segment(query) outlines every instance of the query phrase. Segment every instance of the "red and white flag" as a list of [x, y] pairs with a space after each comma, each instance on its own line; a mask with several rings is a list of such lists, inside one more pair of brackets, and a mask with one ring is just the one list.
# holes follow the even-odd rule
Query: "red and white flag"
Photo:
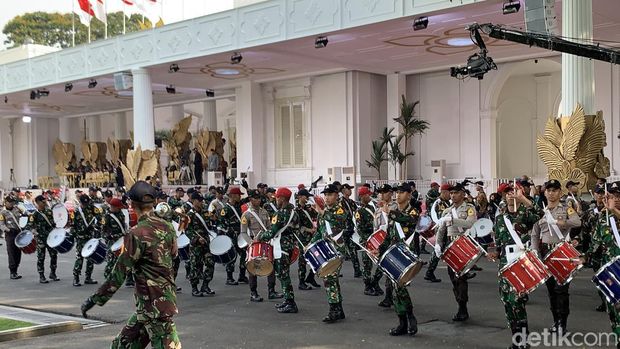
[[121, 0], [121, 1], [123, 5], [123, 11], [125, 16], [130, 17], [136, 11], [135, 2], [134, 0]]
[[138, 13], [148, 18], [153, 25], [160, 21], [162, 13], [162, 4], [161, 0], [132, 0], [135, 5], [136, 9]]
[[107, 24], [107, 15], [104, 0], [89, 0], [91, 4], [91, 7], [93, 11], [93, 15], [102, 22]]
[[73, 7], [74, 11], [78, 16], [80, 22], [86, 26], [90, 26], [91, 19], [94, 14], [92, 7], [89, 0], [74, 0], [74, 5]]

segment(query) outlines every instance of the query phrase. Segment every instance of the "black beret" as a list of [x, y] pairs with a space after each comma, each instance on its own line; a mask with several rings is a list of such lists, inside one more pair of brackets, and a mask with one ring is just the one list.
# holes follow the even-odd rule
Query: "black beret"
[[375, 191], [378, 193], [383, 193], [392, 192], [393, 190], [392, 186], [391, 186], [388, 184], [384, 184]]
[[81, 195], [79, 197], [80, 204], [81, 203], [85, 205], [90, 203], [91, 202], [91, 198], [87, 195], [85, 194]]
[[39, 195], [35, 197], [35, 202], [39, 202], [47, 200], [46, 199], [43, 195]]
[[248, 193], [248, 197], [251, 198], [255, 199], [259, 199], [261, 198], [261, 194], [257, 191], [259, 190], [250, 190]]
[[558, 180], [554, 179], [551, 179], [545, 183], [545, 189], [561, 189], [561, 184]]
[[344, 188], [349, 189], [349, 190], [355, 188], [347, 183], [344, 184], [341, 187], [343, 190]]
[[620, 193], [620, 181], [616, 181], [616, 182], [611, 183], [608, 188], [608, 192], [611, 193]]
[[411, 193], [412, 191], [412, 187], [407, 183], [402, 183], [402, 184], [396, 187], [395, 190], [395, 191], [400, 192], [407, 192]]
[[453, 191], [461, 191], [465, 192], [465, 188], [461, 183], [457, 183], [457, 184], [451, 186], [450, 189], [451, 193]]
[[266, 192], [269, 193], [276, 193], [276, 189], [271, 187], [270, 187], [268, 188], [267, 188]]
[[5, 201], [10, 203], [14, 203], [18, 202], [18, 200], [15, 196], [11, 195], [8, 195], [5, 197]]
[[190, 200], [195, 200], [204, 201], [204, 197], [198, 192], [193, 192], [190, 197], [192, 199]]
[[302, 189], [297, 192], [297, 196], [303, 196], [310, 197], [314, 195], [312, 194], [306, 189]]
[[154, 203], [157, 193], [154, 187], [148, 183], [144, 181], [138, 181], [131, 187], [127, 194], [129, 198], [133, 201], [141, 203]]
[[336, 184], [328, 184], [323, 190], [321, 193], [339, 193], [340, 190]]

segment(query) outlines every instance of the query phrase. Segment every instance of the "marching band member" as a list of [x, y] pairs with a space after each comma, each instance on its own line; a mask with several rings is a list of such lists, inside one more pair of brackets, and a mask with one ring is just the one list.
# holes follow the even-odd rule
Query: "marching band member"
[[[372, 192], [366, 187], [361, 187], [358, 191], [358, 195], [361, 204], [355, 215], [357, 232], [360, 237], [361, 243], [364, 244], [372, 234], [374, 232], [373, 228], [375, 210], [370, 205]], [[364, 292], [365, 295], [374, 296], [378, 296], [380, 295], [374, 287], [371, 276], [372, 276], [373, 261], [365, 252], [362, 257], [362, 273], [365, 287]]]
[[351, 238], [355, 229], [354, 218], [357, 207], [356, 202], [350, 198], [353, 187], [346, 183], [341, 186], [341, 193], [342, 195], [340, 199], [341, 205], [345, 210], [347, 217], [347, 227], [343, 236], [345, 241], [346, 255], [352, 262], [354, 271], [354, 277], [357, 278], [362, 277], [359, 260], [357, 254], [357, 247], [354, 243]]
[[181, 187], [177, 187], [179, 188], [176, 188], [174, 196], [170, 197], [167, 202], [171, 209], [174, 210], [178, 208], [183, 206], [184, 202], [183, 198], [185, 194], [185, 190]]
[[[440, 220], [439, 226], [436, 239], [435, 250], [437, 256], [441, 256], [443, 250], [448, 241], [452, 241], [465, 233], [475, 223], [477, 215], [475, 208], [472, 204], [465, 202], [465, 189], [462, 184], [456, 184], [450, 188], [450, 194], [453, 205], [444, 211]], [[452, 320], [455, 321], [466, 321], [469, 317], [467, 308], [468, 296], [468, 284], [467, 279], [473, 277], [466, 274], [457, 278], [453, 270], [448, 267], [448, 274], [453, 285], [453, 290], [458, 306], [458, 310]]]
[[[317, 231], [312, 239], [311, 243], [324, 239], [331, 239], [326, 224], [327, 221], [331, 227], [332, 233], [337, 234], [341, 233], [346, 227], [346, 215], [344, 210], [339, 203], [339, 188], [333, 184], [328, 184], [321, 193], [325, 195], [325, 208], [321, 208], [318, 204], [314, 206], [318, 213]], [[322, 321], [328, 323], [332, 323], [345, 319], [345, 315], [342, 305], [342, 298], [339, 280], [340, 267], [338, 270], [324, 278], [324, 284], [330, 309], [328, 314]], [[340, 254], [344, 255], [344, 247], [336, 245]]]
[[8, 265], [10, 273], [10, 279], [13, 280], [21, 279], [23, 277], [17, 273], [21, 259], [22, 252], [15, 244], [15, 238], [21, 231], [18, 220], [21, 215], [21, 211], [17, 208], [18, 198], [11, 194], [4, 197], [4, 207], [0, 212], [0, 229], [4, 234], [6, 244], [8, 260]]
[[[438, 200], [435, 206], [435, 212], [439, 218], [442, 215], [444, 211], [450, 207], [450, 184], [441, 184]], [[425, 280], [435, 283], [436, 282], [441, 282], [441, 280], [435, 276], [435, 271], [437, 267], [440, 260], [434, 249], [431, 253], [431, 257], [427, 271], [424, 277]], [[433, 207], [431, 202], [431, 205], [426, 207], [429, 212]]]
[[272, 239], [276, 240], [274, 251], [279, 247], [277, 245], [279, 242], [282, 253], [280, 258], [275, 258], [275, 268], [276, 276], [280, 281], [282, 290], [284, 294], [284, 302], [276, 306], [278, 313], [297, 313], [298, 309], [294, 299], [294, 294], [290, 276], [290, 260], [291, 254], [297, 242], [294, 233], [298, 224], [298, 218], [295, 212], [294, 206], [289, 203], [292, 193], [288, 188], [282, 187], [276, 191], [275, 197], [278, 205], [278, 211], [272, 218], [270, 230], [259, 233], [257, 240], [266, 242]]
[[271, 217], [272, 217], [276, 215], [278, 210], [275, 196], [276, 190], [273, 188], [269, 187], [265, 184], [262, 185], [262, 190], [265, 192], [264, 197], [264, 202], [263, 206], [268, 212], [270, 216]]
[[[271, 228], [271, 220], [267, 211], [260, 205], [261, 201], [261, 196], [259, 192], [255, 190], [251, 190], [248, 194], [250, 202], [248, 209], [241, 217], [241, 233], [248, 234], [251, 239], [255, 239], [261, 231], [268, 230]], [[249, 283], [251, 294], [250, 301], [255, 302], [262, 302], [263, 298], [258, 295], [257, 288], [257, 276], [250, 273], [249, 278]], [[273, 272], [267, 277], [268, 287], [268, 299], [282, 298], [283, 296], [275, 292], [275, 272]]]
[[[532, 237], [531, 248], [539, 254], [542, 258], [557, 245], [570, 231], [573, 228], [581, 226], [581, 221], [575, 209], [568, 207], [560, 202], [562, 192], [560, 181], [551, 178], [545, 185], [545, 191], [548, 204], [545, 210], [545, 214], [540, 220], [535, 223], [531, 233]], [[566, 333], [567, 319], [570, 311], [569, 298], [569, 290], [570, 282], [560, 286], [556, 282], [555, 278], [549, 278], [546, 283], [548, 291], [550, 303], [550, 308], [553, 315], [554, 323], [551, 329], [554, 332]], [[558, 233], [563, 235], [562, 239], [558, 235]]]
[[[312, 206], [308, 204], [308, 198], [314, 196], [306, 189], [300, 189], [297, 193], [297, 206], [296, 208], [299, 219], [299, 238], [303, 244], [298, 246], [302, 255], [303, 254], [304, 246], [309, 244], [315, 232], [313, 221], [316, 220], [317, 213]], [[313, 286], [320, 289], [320, 285], [316, 281], [312, 269], [308, 270], [308, 273], [306, 277], [307, 267], [305, 257], [301, 256], [298, 259], [298, 264], [299, 290], [311, 290]]]
[[125, 235], [127, 228], [125, 225], [125, 217], [121, 210], [123, 205], [120, 199], [114, 198], [109, 201], [110, 209], [102, 219], [102, 237], [105, 241], [108, 248], [108, 252], [106, 255], [107, 262], [104, 271], [104, 278], [108, 278], [117, 260], [117, 257], [110, 249], [114, 243]]
[[[192, 296], [197, 297], [213, 296], [216, 293], [209, 288], [209, 283], [212, 281], [214, 272], [214, 261], [209, 249], [209, 235], [207, 223], [208, 217], [203, 207], [204, 198], [199, 192], [194, 192], [191, 197], [192, 209], [188, 214], [190, 218], [190, 222], [186, 230], [186, 234], [190, 241], [190, 261], [191, 269], [189, 278], [192, 289]], [[202, 285], [199, 292], [198, 285], [202, 279]]]
[[37, 268], [40, 278], [39, 282], [44, 284], [49, 282], [45, 276], [45, 262], [46, 250], [49, 254], [50, 258], [50, 271], [49, 278], [53, 281], [59, 281], [60, 279], [56, 276], [57, 262], [57, 251], [47, 246], [47, 238], [50, 232], [55, 228], [52, 210], [47, 206], [47, 201], [43, 195], [40, 195], [35, 198], [36, 211], [30, 215], [27, 229], [32, 229], [36, 231], [35, 235], [37, 243]]
[[[94, 205], [88, 194], [81, 194], [79, 198], [80, 205], [73, 214], [72, 225], [72, 232], [76, 239], [76, 260], [74, 264], [73, 273], [74, 279], [73, 286], [78, 287], [82, 285], [80, 282], [80, 276], [84, 260], [81, 253], [84, 246], [89, 240], [100, 233], [96, 231], [98, 223], [97, 221], [101, 219], [102, 210]], [[97, 284], [97, 281], [92, 279], [92, 275], [94, 267], [93, 263], [90, 259], [86, 259], [85, 284]]]
[[[597, 234], [598, 224], [602, 212], [606, 212], [605, 195], [605, 184], [602, 186], [597, 185], [593, 193], [594, 203], [586, 212], [582, 220], [582, 244], [583, 252], [587, 252], [588, 256], [588, 262], [586, 266], [590, 266], [594, 272], [597, 272], [604, 263], [601, 263], [603, 256], [603, 248], [600, 243], [600, 239], [595, 239], [594, 235]], [[604, 295], [600, 292], [598, 292], [601, 299], [602, 303], [595, 308], [596, 311], [601, 312], [605, 312], [607, 308]]]
[[[382, 229], [386, 231], [388, 223], [388, 218], [381, 208], [385, 205], [390, 206], [390, 209], [397, 209], [397, 204], [392, 200], [393, 189], [389, 184], [385, 184], [376, 190], [378, 191], [380, 197], [379, 206], [375, 212], [374, 230]], [[381, 307], [385, 307], [389, 308], [393, 305], [392, 298], [392, 283], [386, 278], [385, 285], [385, 297], [378, 305]], [[380, 295], [384, 293], [379, 286], [379, 282], [383, 274], [380, 268], [376, 268], [373, 278], [373, 287]]]
[[[518, 244], [515, 239], [519, 239], [519, 243], [529, 239], [529, 227], [536, 222], [539, 218], [538, 212], [531, 202], [520, 189], [515, 192], [512, 188], [506, 190], [507, 203], [507, 207], [506, 211], [498, 216], [494, 225], [495, 241], [496, 245], [495, 250], [486, 255], [489, 260], [494, 261], [499, 258], [499, 271], [508, 264], [506, 249], [508, 246]], [[505, 315], [512, 333], [514, 339], [516, 334], [525, 331], [525, 335], [529, 334], [526, 309], [526, 297], [521, 297], [512, 289], [507, 280], [500, 275], [499, 280], [499, 290], [500, 298], [504, 306]], [[511, 232], [504, 221], [504, 217], [507, 217], [514, 226], [513, 232]], [[511, 347], [514, 349], [525, 348], [525, 343], [513, 343]]]
[[249, 281], [246, 276], [245, 259], [246, 261], [246, 250], [238, 247], [237, 242], [238, 236], [240, 232], [240, 215], [242, 214], [240, 201], [242, 193], [239, 187], [231, 187], [228, 192], [229, 202], [223, 205], [218, 220], [217, 228], [220, 232], [225, 234], [230, 237], [236, 250], [239, 262], [239, 273], [237, 282], [233, 277], [236, 259], [226, 265], [227, 280], [225, 285], [238, 285], [239, 283], [243, 283], [247, 284]]
[[[397, 195], [396, 202], [398, 206], [395, 210], [386, 205], [381, 208], [383, 212], [387, 214], [389, 218], [388, 228], [387, 230], [388, 234], [383, 242], [377, 250], [377, 257], [383, 255], [390, 246], [400, 242], [407, 237], [415, 233], [415, 229], [419, 216], [418, 211], [410, 204], [412, 189], [409, 184], [404, 183], [396, 188]], [[413, 313], [413, 307], [411, 299], [406, 287], [394, 284], [395, 289], [393, 301], [395, 310], [399, 319], [399, 325], [388, 332], [393, 336], [398, 336], [406, 333], [412, 336], [418, 332], [417, 320]], [[395, 224], [400, 224], [402, 228], [402, 233], [406, 234], [402, 237]]]

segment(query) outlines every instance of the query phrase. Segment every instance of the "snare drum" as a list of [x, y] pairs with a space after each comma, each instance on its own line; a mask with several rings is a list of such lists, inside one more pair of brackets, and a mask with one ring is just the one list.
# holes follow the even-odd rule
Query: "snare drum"
[[27, 226], [29, 219], [29, 217], [25, 216], [21, 216], [18, 221], [19, 223], [19, 227], [23, 229], [24, 228]]
[[404, 243], [400, 242], [391, 246], [380, 259], [378, 264], [390, 279], [402, 287], [407, 286], [418, 273], [424, 264], [422, 262]]
[[123, 250], [124, 244], [124, 237], [122, 237], [120, 238], [114, 242], [110, 248], [111, 252], [116, 256], [120, 256]]
[[95, 264], [100, 264], [104, 262], [107, 252], [107, 247], [103, 240], [93, 238], [87, 241], [87, 242], [82, 249], [81, 256], [87, 259]]
[[384, 241], [387, 235], [387, 234], [384, 230], [380, 229], [376, 231], [367, 239], [366, 245], [366, 249], [370, 251], [371, 253], [376, 251]]
[[190, 258], [190, 239], [183, 233], [182, 233], [178, 236], [177, 241], [178, 254], [181, 261], [188, 261]]
[[70, 251], [73, 247], [75, 243], [74, 237], [70, 234], [68, 230], [63, 228], [54, 228], [50, 233], [47, 238], [47, 245], [55, 250], [60, 253], [66, 253]]
[[580, 254], [570, 242], [562, 242], [556, 246], [544, 257], [544, 263], [559, 285], [563, 285], [571, 281], [577, 271], [581, 269], [583, 265], [574, 263], [570, 260], [579, 260]]
[[247, 270], [252, 274], [258, 276], [267, 276], [271, 274], [274, 270], [273, 259], [273, 247], [269, 243], [263, 242], [254, 242], [248, 247], [248, 252], [246, 266]]
[[600, 268], [592, 279], [593, 282], [598, 289], [605, 295], [607, 302], [614, 305], [620, 301], [620, 256], [618, 256]]
[[69, 214], [67, 208], [62, 204], [55, 204], [52, 209], [53, 219], [57, 228], [63, 228], [67, 225], [69, 217]]
[[325, 240], [319, 240], [314, 243], [309, 245], [304, 253], [304, 257], [316, 275], [320, 277], [324, 278], [338, 271], [342, 264], [343, 263], [342, 258], [332, 243]]
[[14, 242], [17, 247], [25, 254], [33, 254], [36, 250], [36, 240], [32, 232], [28, 230], [24, 230], [18, 234], [15, 238]]
[[532, 251], [526, 251], [517, 259], [503, 267], [499, 273], [512, 287], [519, 296], [531, 293], [533, 291], [539, 286], [546, 282], [551, 275], [542, 262]]
[[429, 230], [433, 224], [431, 217], [427, 216], [420, 216], [420, 217], [417, 224], [415, 228], [415, 232], [422, 233], [423, 233]]
[[298, 247], [296, 245], [293, 250], [290, 253], [290, 258], [289, 265], [291, 265], [296, 262], [299, 257], [300, 253], [300, 251]]
[[468, 235], [461, 235], [450, 243], [441, 257], [441, 258], [455, 273], [457, 277], [466, 274], [485, 253], [484, 249], [472, 238]]
[[231, 239], [225, 235], [219, 235], [212, 239], [210, 243], [210, 250], [212, 255], [215, 262], [221, 264], [227, 264], [235, 260], [236, 256], [236, 252]]

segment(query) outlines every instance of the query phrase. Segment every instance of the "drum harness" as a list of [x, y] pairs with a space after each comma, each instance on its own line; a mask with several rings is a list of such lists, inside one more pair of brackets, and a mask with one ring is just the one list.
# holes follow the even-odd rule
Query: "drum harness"
[[[210, 238], [209, 240], [213, 239], [214, 238], [218, 236], [208, 228], [206, 223], [202, 217], [198, 212], [192, 210], [191, 212], [193, 212], [195, 216], [196, 216], [203, 226], [208, 233]], [[198, 233], [199, 236], [206, 240], [202, 235]]]
[[48, 224], [49, 226], [53, 228], [54, 227], [49, 220], [45, 214], [41, 212], [37, 209], [36, 212], [40, 214], [45, 220]]
[[12, 211], [7, 209], [6, 211], [10, 214], [12, 219], [13, 219], [20, 231], [21, 232], [22, 230], [20, 226], [19, 227], [19, 222], [15, 216]]
[[126, 233], [126, 228], [123, 223], [122, 225], [120, 221], [115, 215], [111, 214], [113, 213], [108, 213], [108, 215], [112, 217], [119, 226], [121, 229], [124, 236]]
[[289, 226], [295, 214], [295, 210], [291, 210], [291, 214], [288, 221], [286, 225], [279, 230], [278, 231], [273, 238], [271, 242], [271, 244], [274, 248], [274, 259], [280, 259], [283, 253], [284, 254], [288, 255], [288, 253], [284, 251], [281, 250], [280, 240], [281, 236], [281, 235]]

